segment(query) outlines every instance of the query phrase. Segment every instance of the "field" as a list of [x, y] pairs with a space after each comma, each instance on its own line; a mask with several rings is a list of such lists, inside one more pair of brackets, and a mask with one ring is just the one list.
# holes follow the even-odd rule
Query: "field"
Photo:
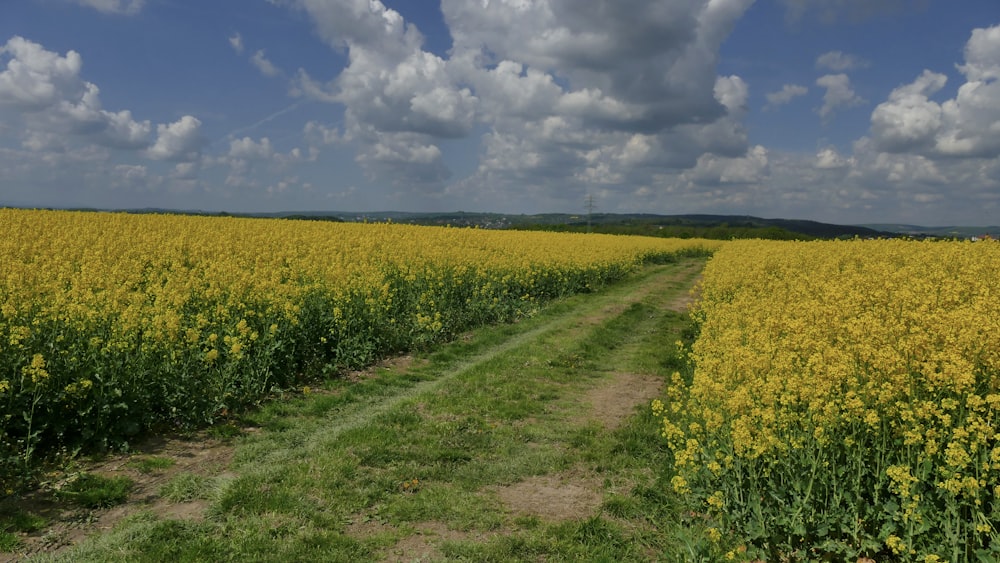
[[17, 487], [17, 475], [41, 453], [126, 449], [129, 440], [152, 429], [179, 430], [208, 424], [284, 389], [299, 387], [318, 377], [369, 364], [376, 359], [442, 341], [474, 326], [522, 318], [553, 298], [593, 290], [620, 279], [647, 262], [668, 259], [679, 253], [705, 253], [704, 243], [601, 236], [588, 237], [374, 224], [335, 224], [292, 221], [9, 210], [0, 210], [0, 343], [0, 485], [9, 491]]
[[[709, 241], [274, 220], [0, 211], [4, 279], [0, 281], [0, 396], [5, 484], [14, 502], [0, 503], [0, 545], [7, 553], [41, 554], [41, 560], [386, 560], [851, 561], [997, 561], [1000, 556], [1000, 300], [1000, 244], [887, 240], [821, 242]], [[78, 545], [74, 523], [85, 520], [112, 531]], [[49, 462], [68, 458], [71, 465], [55, 471]], [[40, 492], [17, 493], [31, 479]], [[179, 433], [188, 440], [147, 440]], [[388, 356], [394, 362], [356, 371]], [[103, 458], [69, 455], [108, 451]]]
[[996, 561], [1000, 553], [1000, 432], [1000, 245], [989, 243], [879, 241], [791, 243], [732, 242], [716, 254], [706, 268], [695, 315], [701, 332], [690, 350], [693, 375], [675, 374], [669, 399], [654, 405], [663, 416], [663, 433], [675, 455], [673, 487], [696, 508], [716, 517], [721, 529], [749, 541], [754, 554], [767, 560], [813, 560]]

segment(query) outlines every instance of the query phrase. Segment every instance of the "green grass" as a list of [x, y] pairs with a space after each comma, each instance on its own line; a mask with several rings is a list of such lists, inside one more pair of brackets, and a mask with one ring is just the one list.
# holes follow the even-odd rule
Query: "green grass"
[[[386, 369], [359, 381], [331, 380], [309, 394], [289, 396], [244, 416], [240, 423], [263, 429], [234, 439], [238, 447], [226, 481], [182, 473], [164, 485], [159, 494], [174, 502], [201, 499], [209, 503], [209, 518], [196, 522], [160, 519], [151, 513], [141, 514], [57, 559], [77, 561], [178, 560], [375, 560], [431, 522], [450, 533], [434, 542], [435, 558], [450, 560], [503, 561], [571, 560], [608, 561], [703, 561], [719, 556], [721, 547], [706, 540], [707, 523], [684, 513], [670, 491], [669, 454], [647, 405], [639, 405], [627, 422], [612, 432], [588, 416], [585, 394], [625, 372], [664, 376], [681, 364], [674, 342], [690, 330], [687, 316], [667, 308], [693, 281], [704, 259], [686, 259], [674, 264], [649, 267], [632, 278], [596, 294], [560, 300], [520, 323], [482, 329], [426, 354], [407, 369]], [[558, 520], [510, 511], [499, 492], [535, 476], [584, 475], [601, 500], [594, 506]], [[354, 533], [352, 527], [367, 526], [365, 534]]]
[[132, 480], [124, 476], [114, 477], [108, 477], [84, 472], [63, 486], [57, 493], [57, 497], [67, 500], [81, 507], [93, 509], [100, 508], [106, 508], [120, 504], [126, 501], [133, 484]]
[[160, 496], [169, 501], [177, 503], [209, 498], [212, 491], [212, 481], [207, 477], [200, 475], [184, 472], [174, 476], [165, 484], [160, 488], [159, 492]]
[[140, 456], [130, 459], [126, 465], [143, 474], [149, 474], [158, 472], [169, 468], [176, 464], [176, 460], [167, 457], [159, 456]]
[[33, 512], [15, 506], [5, 505], [0, 511], [0, 553], [13, 551], [20, 547], [22, 543], [19, 533], [30, 533], [43, 529], [50, 521], [46, 518]]

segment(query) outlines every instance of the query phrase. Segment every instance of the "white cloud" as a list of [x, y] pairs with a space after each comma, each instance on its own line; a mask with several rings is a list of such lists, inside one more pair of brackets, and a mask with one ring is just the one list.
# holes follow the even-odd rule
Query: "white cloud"
[[92, 8], [106, 14], [136, 15], [142, 10], [146, 0], [69, 0], [75, 3], [84, 6]]
[[268, 77], [274, 77], [280, 75], [281, 71], [270, 61], [265, 56], [264, 50], [258, 50], [250, 59], [253, 65], [264, 75]]
[[717, 77], [714, 89], [714, 96], [727, 110], [730, 115], [741, 115], [745, 113], [747, 109], [747, 99], [749, 90], [745, 81], [737, 75], [732, 75], [727, 77]]
[[871, 117], [872, 134], [876, 147], [883, 151], [900, 152], [917, 149], [933, 143], [935, 137], [942, 127], [942, 107], [927, 98], [943, 88], [947, 80], [946, 75], [925, 71], [915, 82], [894, 89], [890, 95], [888, 101], [880, 104], [873, 110]]
[[[445, 0], [441, 5], [454, 39], [453, 57], [468, 74], [507, 61], [562, 78], [570, 84], [564, 94], [574, 96], [562, 106], [576, 110], [582, 100], [598, 101], [594, 94], [600, 91], [599, 118], [582, 124], [608, 129], [655, 131], [690, 122], [708, 122], [726, 113], [712, 94], [717, 80], [714, 71], [719, 46], [750, 3], [738, 0], [647, 2], [637, 0], [596, 2], [592, 9], [580, 10], [577, 3], [564, 0], [531, 3], [503, 1], [475, 4], [457, 0]], [[492, 93], [477, 88], [476, 95], [487, 99]]]
[[230, 143], [230, 148], [228, 156], [235, 158], [267, 160], [271, 158], [275, 153], [270, 141], [267, 137], [263, 137], [260, 141], [256, 142], [248, 136], [241, 139], [233, 139]]
[[41, 45], [15, 35], [0, 50], [0, 56], [10, 56], [6, 69], [0, 75], [0, 104], [12, 105], [25, 111], [38, 111], [52, 105], [64, 96], [64, 90], [71, 88], [76, 89], [80, 87], [78, 75], [82, 67], [82, 59], [78, 53], [71, 50], [61, 57], [56, 53], [44, 49]]
[[815, 168], [826, 170], [834, 170], [848, 168], [853, 165], [853, 159], [844, 158], [834, 149], [829, 147], [819, 151], [816, 156]]
[[933, 158], [997, 158], [1000, 154], [1000, 25], [992, 27], [974, 30], [965, 48], [966, 63], [957, 67], [965, 74], [966, 82], [959, 86], [956, 96], [939, 103], [930, 98], [944, 87], [947, 80], [944, 75], [925, 70], [914, 82], [894, 89], [887, 100], [876, 107], [871, 116], [871, 129], [874, 146], [881, 151], [893, 153], [911, 152]]
[[145, 152], [150, 159], [190, 162], [197, 159], [200, 155], [201, 148], [204, 144], [204, 140], [200, 133], [201, 121], [194, 117], [187, 115], [173, 123], [158, 125], [156, 142]]
[[[509, 185], [531, 164], [553, 191], [561, 189], [557, 179], [582, 178], [604, 183], [633, 174], [622, 163], [641, 162], [641, 167], [693, 167], [704, 152], [732, 159], [747, 152], [746, 132], [740, 122], [746, 113], [747, 85], [739, 76], [719, 77], [714, 73], [720, 46], [752, 1], [748, 0], [673, 0], [651, 3], [641, 0], [597, 0], [592, 9], [582, 10], [571, 0], [500, 0], [478, 3], [446, 0], [440, 5], [454, 42], [447, 59], [424, 50], [421, 31], [378, 0], [290, 0], [284, 3], [307, 12], [323, 41], [348, 55], [347, 68], [331, 79], [317, 79], [300, 69], [293, 80], [293, 94], [344, 106], [344, 128], [329, 135], [317, 125], [308, 132], [314, 147], [333, 139], [349, 140], [359, 148], [357, 159], [368, 175], [397, 183], [411, 178], [436, 179], [448, 177], [438, 140], [468, 136], [479, 123], [488, 133], [482, 137], [483, 155], [478, 175], [488, 176], [494, 185]], [[646, 139], [647, 152], [640, 155], [634, 141], [631, 154], [623, 156], [622, 147], [632, 139]], [[517, 164], [499, 162], [501, 154]]]
[[816, 68], [836, 72], [841, 72], [863, 68], [869, 66], [868, 62], [853, 55], [847, 54], [840, 51], [830, 51], [819, 56], [816, 61]]
[[816, 80], [816, 85], [826, 89], [823, 99], [823, 106], [817, 111], [824, 121], [828, 121], [838, 109], [855, 107], [863, 104], [867, 101], [857, 95], [853, 89], [848, 76], [842, 73], [825, 75]]
[[458, 62], [465, 67], [461, 71], [472, 83], [476, 91], [480, 93], [478, 107], [484, 119], [491, 121], [503, 118], [528, 119], [536, 119], [543, 116], [551, 115], [563, 91], [550, 74], [511, 60], [502, 60], [493, 68], [481, 68], [467, 61]]
[[794, 98], [805, 95], [808, 91], [807, 87], [794, 84], [785, 84], [780, 91], [765, 94], [765, 96], [768, 102], [767, 107], [774, 108], [791, 102]]
[[228, 40], [231, 46], [237, 54], [242, 54], [245, 48], [241, 34], [238, 32], [228, 38]]
[[446, 62], [434, 54], [418, 50], [400, 60], [387, 63], [380, 54], [361, 47], [351, 49], [351, 63], [336, 80], [336, 100], [345, 105], [350, 119], [386, 132], [411, 132], [451, 138], [464, 136], [470, 132], [474, 121], [477, 99], [468, 88], [458, 86], [449, 73]]
[[364, 144], [356, 159], [371, 179], [389, 179], [396, 185], [427, 192], [440, 190], [440, 183], [450, 177], [451, 173], [443, 163], [441, 150], [424, 135], [405, 132], [388, 133], [376, 131], [368, 131], [373, 139]]
[[192, 180], [197, 178], [198, 174], [198, 163], [194, 162], [180, 162], [175, 165], [171, 174], [172, 178], [183, 180]]
[[343, 132], [335, 127], [328, 127], [316, 121], [308, 121], [302, 130], [305, 137], [313, 146], [320, 145], [324, 145], [339, 144], [346, 141]]
[[129, 110], [114, 112], [101, 109], [100, 90], [95, 84], [83, 80], [79, 75], [82, 68], [82, 59], [78, 53], [70, 51], [64, 56], [47, 50], [40, 44], [15, 36], [0, 48], [0, 58], [9, 57], [5, 70], [0, 73], [0, 106], [12, 107], [25, 121], [23, 146], [38, 150], [54, 146], [52, 142], [40, 142], [49, 135], [72, 134], [107, 147], [127, 149], [135, 149], [147, 146], [152, 128], [149, 121], [136, 121]]
[[709, 154], [702, 155], [698, 160], [697, 167], [684, 175], [695, 183], [704, 185], [745, 184], [755, 184], [761, 182], [769, 173], [768, 151], [762, 146], [757, 145], [748, 150], [746, 156], [735, 158], [720, 157]]
[[969, 81], [978, 81], [982, 82], [1000, 79], [1000, 24], [989, 28], [981, 28], [973, 30], [972, 35], [965, 47], [964, 56], [966, 63], [959, 68]]

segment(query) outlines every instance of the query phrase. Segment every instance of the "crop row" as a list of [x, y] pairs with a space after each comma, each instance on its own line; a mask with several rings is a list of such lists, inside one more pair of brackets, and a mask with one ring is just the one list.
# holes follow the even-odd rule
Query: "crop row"
[[884, 241], [797, 242], [730, 242], [708, 262], [695, 315], [700, 332], [690, 351], [693, 374], [675, 374], [668, 400], [655, 403], [654, 410], [663, 415], [663, 433], [674, 453], [674, 489], [690, 501], [692, 508], [750, 543], [748, 553], [766, 560], [808, 560], [997, 561], [1000, 549], [1000, 243]]

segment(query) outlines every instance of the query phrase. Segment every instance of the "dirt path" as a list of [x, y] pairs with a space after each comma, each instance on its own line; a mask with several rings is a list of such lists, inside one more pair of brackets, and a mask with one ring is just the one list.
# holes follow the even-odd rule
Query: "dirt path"
[[[508, 396], [525, 401], [530, 414], [483, 414], [484, 426], [477, 432], [490, 434], [496, 449], [509, 449], [511, 468], [494, 478], [474, 487], [437, 480], [435, 492], [460, 488], [496, 512], [495, 522], [464, 524], [458, 517], [428, 518], [397, 515], [408, 498], [384, 500], [382, 492], [346, 511], [344, 528], [334, 531], [360, 543], [375, 558], [392, 561], [445, 559], [442, 545], [492, 541], [521, 533], [518, 526], [580, 519], [596, 514], [607, 496], [633, 484], [601, 473], [573, 449], [579, 441], [604, 440], [626, 425], [639, 406], [647, 404], [662, 391], [663, 375], [636, 362], [641, 350], [651, 351], [666, 316], [679, 317], [690, 303], [690, 290], [704, 262], [699, 259], [649, 268], [634, 278], [586, 298], [574, 298], [570, 309], [526, 321], [509, 335], [455, 360], [395, 361], [354, 376], [356, 385], [393, 376], [410, 382], [359, 397], [323, 411], [316, 406], [347, 389], [343, 387], [296, 400], [299, 410], [276, 430], [244, 425], [234, 441], [203, 434], [185, 439], [158, 439], [145, 443], [134, 454], [81, 465], [79, 469], [106, 475], [126, 475], [136, 483], [128, 503], [106, 510], [72, 509], [42, 494], [18, 501], [20, 509], [42, 515], [53, 523], [25, 536], [17, 553], [0, 553], [0, 561], [17, 561], [39, 554], [101, 561], [100, 535], [130, 535], [128, 518], [143, 513], [158, 521], [176, 521], [223, 529], [242, 513], [225, 502], [228, 495], [248, 482], [268, 493], [281, 484], [283, 476], [326, 459], [360, 459], [359, 465], [376, 476], [394, 471], [405, 463], [390, 456], [380, 466], [369, 460], [368, 442], [351, 442], [358, 433], [376, 433], [380, 425], [409, 423], [387, 422], [406, 416], [419, 416], [418, 432], [445, 425], [449, 433], [441, 441], [454, 440], [453, 421], [479, 420], [467, 407], [483, 389], [494, 390], [498, 401]], [[170, 501], [164, 497], [164, 487], [181, 477], [201, 480], [212, 493]], [[466, 455], [460, 446], [446, 451], [487, 474], [495, 451], [469, 449]], [[535, 457], [551, 450], [552, 470], [536, 467]], [[398, 445], [387, 444], [385, 450], [409, 456], [404, 432]], [[89, 551], [67, 551], [91, 536]], [[152, 469], [142, 459], [169, 460]], [[326, 500], [326, 490], [303, 494]], [[308, 515], [305, 529], [322, 519]], [[367, 487], [363, 474], [352, 487]], [[510, 434], [528, 445], [506, 442]], [[296, 483], [294, 495], [302, 494], [303, 483]], [[394, 515], [382, 519], [379, 509]], [[409, 494], [419, 490], [415, 479]], [[472, 472], [459, 463], [456, 470]]]

